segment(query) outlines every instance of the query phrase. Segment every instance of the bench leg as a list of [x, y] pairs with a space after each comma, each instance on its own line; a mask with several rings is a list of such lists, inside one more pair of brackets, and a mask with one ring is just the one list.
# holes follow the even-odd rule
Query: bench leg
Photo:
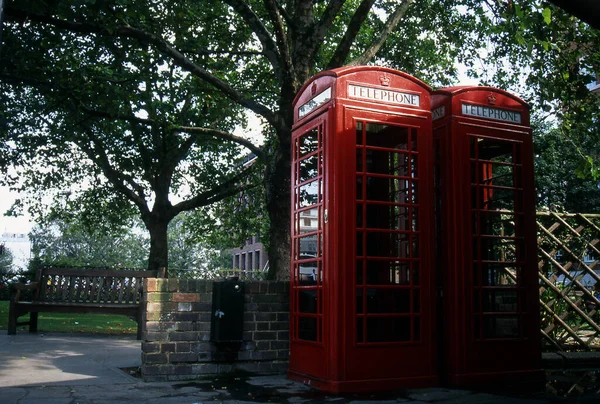
[[29, 331], [30, 333], [34, 333], [37, 332], [38, 328], [38, 312], [31, 312], [30, 315], [30, 320]]

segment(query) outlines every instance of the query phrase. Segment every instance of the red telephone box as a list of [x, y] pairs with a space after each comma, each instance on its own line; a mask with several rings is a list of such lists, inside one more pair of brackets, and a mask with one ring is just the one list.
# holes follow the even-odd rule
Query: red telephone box
[[444, 374], [452, 385], [482, 384], [504, 380], [527, 381], [542, 379], [539, 333], [539, 314], [533, 170], [533, 153], [528, 106], [524, 101], [502, 90], [484, 87], [453, 87], [432, 92], [432, 109], [437, 207], [436, 238], [439, 253], [437, 269], [438, 286], [443, 294], [440, 317], [444, 332], [440, 347], [444, 352]]
[[331, 392], [370, 390], [434, 385], [437, 379], [436, 339], [434, 335], [433, 220], [433, 178], [430, 89], [426, 84], [404, 73], [389, 69], [374, 67], [351, 67], [322, 72], [306, 83], [295, 99], [292, 153], [292, 251], [290, 317], [290, 354], [289, 377]]

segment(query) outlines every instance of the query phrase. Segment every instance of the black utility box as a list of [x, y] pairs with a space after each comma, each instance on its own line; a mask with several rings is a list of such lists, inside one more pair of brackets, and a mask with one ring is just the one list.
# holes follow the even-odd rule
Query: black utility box
[[211, 334], [211, 341], [216, 342], [240, 342], [243, 338], [244, 296], [244, 287], [243, 283], [236, 279], [228, 279], [223, 281], [218, 281], [213, 283], [212, 307]]

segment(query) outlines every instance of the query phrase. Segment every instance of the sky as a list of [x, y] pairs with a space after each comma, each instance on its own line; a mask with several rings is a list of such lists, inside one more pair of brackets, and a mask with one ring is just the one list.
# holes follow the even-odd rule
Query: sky
[[13, 217], [8, 217], [3, 214], [10, 208], [14, 201], [18, 198], [18, 194], [12, 192], [6, 187], [0, 186], [0, 235], [7, 232], [12, 233], [23, 233], [27, 234], [32, 228], [34, 224], [30, 220], [29, 216]]

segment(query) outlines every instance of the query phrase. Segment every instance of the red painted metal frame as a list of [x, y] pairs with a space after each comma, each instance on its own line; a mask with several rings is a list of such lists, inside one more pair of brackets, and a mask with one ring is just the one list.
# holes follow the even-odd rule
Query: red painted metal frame
[[[432, 92], [433, 130], [434, 143], [439, 150], [437, 165], [440, 203], [438, 239], [441, 244], [441, 261], [438, 267], [439, 284], [444, 296], [440, 321], [444, 332], [441, 345], [444, 374], [451, 385], [476, 385], [496, 383], [500, 381], [521, 381], [542, 380], [539, 332], [539, 312], [536, 255], [535, 214], [533, 171], [533, 150], [528, 107], [524, 101], [502, 90], [483, 87], [453, 87]], [[482, 277], [482, 268], [492, 268], [495, 262], [484, 260], [484, 245], [498, 240], [515, 246], [515, 286], [505, 286], [505, 292], [499, 286], [485, 286]], [[491, 214], [514, 219], [514, 235], [488, 236], [482, 229], [483, 216]], [[485, 142], [512, 151], [513, 160], [506, 163], [492, 163], [489, 159], [476, 154]], [[472, 204], [484, 203], [494, 196], [494, 192], [503, 192], [514, 197], [511, 205], [501, 213], [486, 212], [484, 207]], [[518, 328], [515, 335], [489, 334], [495, 331], [492, 326], [485, 328], [484, 322], [493, 323], [499, 320], [516, 321]], [[494, 164], [512, 175], [512, 186], [499, 186], [490, 182], [489, 177]], [[517, 298], [510, 311], [497, 308], [494, 304], [502, 300], [502, 294], [514, 293]], [[507, 111], [520, 114], [520, 122], [516, 122], [516, 115], [503, 112], [505, 120], [496, 111]], [[488, 294], [489, 301], [496, 293], [500, 294], [493, 303], [483, 301], [482, 296]]]
[[[437, 355], [434, 324], [435, 308], [433, 265], [433, 205], [430, 88], [412, 76], [394, 70], [374, 67], [353, 67], [322, 72], [306, 83], [294, 101], [295, 124], [292, 136], [292, 246], [290, 324], [290, 377], [331, 392], [339, 392], [429, 386], [437, 383]], [[357, 149], [378, 149], [356, 144], [358, 121], [363, 127], [383, 125], [397, 136], [414, 131], [418, 140], [418, 152], [399, 152], [389, 145], [380, 150], [397, 157], [417, 155], [417, 174], [391, 178], [391, 182], [418, 183], [418, 200], [417, 205], [419, 226], [417, 231], [381, 230], [390, 237], [401, 233], [411, 237], [418, 235], [418, 255], [408, 255], [403, 261], [419, 263], [420, 283], [416, 284], [413, 276], [409, 285], [357, 286], [357, 205], [366, 207], [367, 201], [357, 201], [357, 176], [366, 175], [356, 167]], [[311, 166], [297, 151], [304, 136], [315, 128], [322, 128], [321, 148], [323, 152], [323, 166], [318, 175], [323, 181], [323, 200], [315, 204], [320, 209], [319, 228], [323, 237], [322, 257], [301, 257], [300, 231], [298, 219], [300, 187], [311, 180], [300, 181], [300, 165]], [[408, 318], [412, 327], [407, 340], [395, 341], [385, 340], [379, 342], [359, 340], [356, 320], [360, 318], [363, 324], [402, 324], [399, 318]], [[357, 290], [364, 291], [363, 299], [365, 311], [367, 290], [381, 295], [398, 293], [410, 296], [409, 308], [394, 312], [360, 313], [357, 304]], [[322, 276], [313, 284], [300, 275], [300, 266], [311, 262], [322, 263]], [[303, 331], [299, 325], [306, 318], [316, 318], [322, 321], [315, 334]], [[307, 314], [301, 310], [317, 310], [316, 314]], [[359, 260], [369, 262], [366, 252]]]

